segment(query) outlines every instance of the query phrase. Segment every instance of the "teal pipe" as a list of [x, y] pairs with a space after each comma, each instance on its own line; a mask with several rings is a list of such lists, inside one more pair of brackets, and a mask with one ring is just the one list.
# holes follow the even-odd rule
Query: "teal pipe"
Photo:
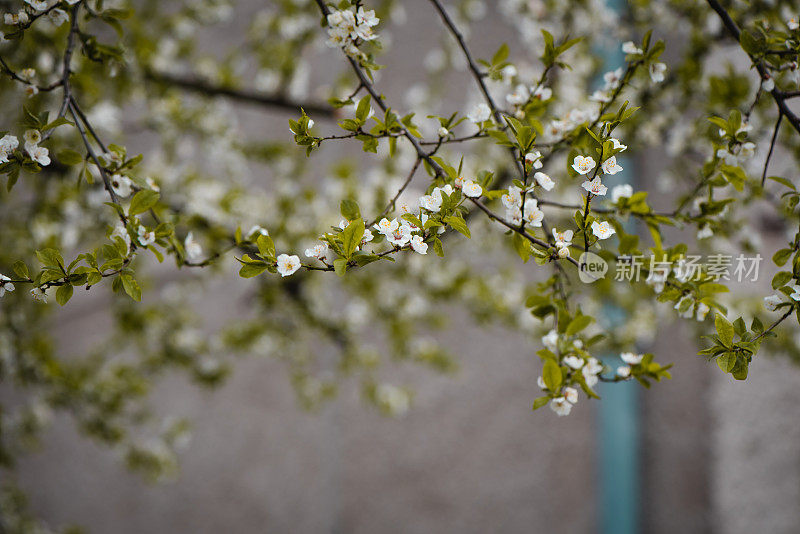
[[[602, 383], [598, 391], [602, 399], [599, 403], [598, 421], [599, 463], [599, 532], [606, 534], [637, 534], [641, 532], [640, 443], [640, 424], [638, 384], [631, 382], [618, 383]], [[614, 50], [604, 50], [600, 52], [606, 59], [604, 70], [608, 71], [624, 64], [624, 56], [618, 43]], [[635, 189], [634, 170], [631, 160], [619, 161], [625, 170], [617, 176], [628, 176], [628, 181]], [[626, 3], [622, 0], [607, 0], [607, 6], [622, 16]], [[618, 355], [607, 355], [603, 361], [615, 370], [622, 363]], [[617, 325], [625, 320], [624, 311], [619, 309], [607, 309], [608, 316], [615, 317]], [[609, 179], [609, 190], [615, 185]]]

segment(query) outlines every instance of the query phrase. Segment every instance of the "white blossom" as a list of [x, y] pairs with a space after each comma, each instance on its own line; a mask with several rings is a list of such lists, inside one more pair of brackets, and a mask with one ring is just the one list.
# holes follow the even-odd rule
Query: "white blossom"
[[480, 197], [484, 193], [481, 185], [477, 183], [470, 180], [464, 180], [462, 186], [462, 191], [467, 197], [474, 198]]
[[309, 258], [322, 259], [325, 257], [328, 248], [327, 244], [323, 243], [319, 243], [310, 248], [305, 250], [305, 256]]
[[534, 175], [534, 180], [543, 188], [547, 191], [553, 190], [555, 183], [550, 176], [542, 172], [536, 172]]
[[635, 55], [642, 54], [643, 50], [639, 47], [632, 41], [628, 41], [622, 44], [622, 52], [626, 54], [631, 54]]
[[764, 307], [769, 311], [775, 311], [779, 305], [783, 302], [782, 298], [777, 294], [773, 294], [763, 298], [764, 303]]
[[424, 242], [422, 237], [418, 235], [413, 235], [410, 239], [410, 244], [413, 250], [418, 253], [423, 255], [427, 254], [428, 244]]
[[115, 194], [124, 198], [130, 196], [133, 190], [133, 182], [126, 175], [114, 174], [110, 178], [110, 185]]
[[545, 347], [550, 350], [554, 352], [557, 350], [558, 341], [559, 339], [558, 333], [555, 329], [551, 329], [546, 335], [542, 337], [542, 342]]
[[572, 166], [573, 169], [581, 175], [584, 175], [588, 173], [594, 168], [596, 164], [594, 159], [590, 156], [583, 156], [579, 155], [574, 158]]
[[19, 144], [19, 140], [15, 136], [11, 135], [4, 135], [0, 140], [0, 163], [5, 163], [9, 161], [9, 157], [13, 151], [17, 148]]
[[301, 263], [299, 257], [295, 255], [281, 254], [277, 257], [277, 271], [283, 277], [290, 276], [301, 267]]
[[152, 231], [148, 231], [147, 228], [142, 225], [140, 225], [137, 230], [139, 244], [144, 247], [147, 247], [155, 242], [155, 233]]
[[491, 116], [491, 110], [487, 104], [483, 103], [479, 103], [467, 114], [467, 118], [472, 122], [476, 124], [482, 123], [488, 120]]
[[583, 366], [584, 362], [582, 358], [575, 356], [568, 356], [563, 359], [564, 364], [575, 370], [579, 369]]
[[0, 275], [0, 297], [4, 296], [6, 291], [10, 292], [14, 291], [15, 287], [13, 283], [10, 282], [10, 278], [1, 274]]
[[203, 251], [201, 246], [194, 238], [192, 232], [189, 232], [185, 239], [184, 243], [184, 247], [186, 254], [187, 259], [191, 262], [196, 262], [201, 260], [203, 255]]
[[602, 163], [601, 167], [604, 173], [609, 175], [613, 175], [623, 170], [622, 166], [617, 163], [615, 155], [610, 157]]
[[599, 176], [596, 176], [592, 181], [587, 180], [582, 183], [582, 188], [588, 192], [594, 195], [599, 196], [604, 196], [607, 191], [607, 187], [603, 185]]
[[606, 221], [592, 221], [591, 227], [593, 234], [602, 240], [606, 239], [610, 237], [615, 233], [615, 229]]
[[629, 352], [619, 354], [622, 361], [630, 365], [636, 365], [640, 364], [643, 358], [643, 354], [637, 354]]
[[631, 371], [631, 370], [630, 366], [625, 365], [627, 366], [621, 366], [617, 368], [616, 372], [617, 376], [618, 376], [624, 379], [630, 377]]
[[627, 184], [621, 184], [613, 187], [611, 193], [612, 202], [616, 203], [622, 198], [630, 198], [633, 194], [633, 189], [631, 185]]
[[47, 296], [46, 290], [40, 287], [36, 287], [32, 289], [31, 288], [30, 292], [33, 298], [38, 302], [47, 303]]
[[649, 72], [651, 79], [654, 83], [662, 83], [665, 79], [665, 75], [667, 67], [666, 64], [658, 62], [659, 63], [651, 63], [649, 67]]
[[572, 404], [563, 396], [552, 399], [549, 405], [552, 410], [559, 416], [568, 416], [572, 408]]
[[51, 162], [49, 156], [49, 152], [47, 148], [38, 146], [25, 146], [31, 159], [42, 166], [48, 166]]
[[618, 139], [614, 138], [609, 138], [609, 140], [613, 142], [612, 148], [616, 150], [620, 150], [620, 152], [624, 151], [627, 149], [627, 145], [622, 144]]

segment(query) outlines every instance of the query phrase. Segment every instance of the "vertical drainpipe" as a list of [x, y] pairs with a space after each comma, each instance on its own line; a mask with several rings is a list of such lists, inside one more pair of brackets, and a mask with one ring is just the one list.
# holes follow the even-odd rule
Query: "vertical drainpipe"
[[[599, 531], [603, 534], [636, 534], [640, 533], [640, 497], [639, 446], [640, 440], [638, 394], [637, 384], [632, 382], [615, 383], [601, 383], [599, 393], [602, 399], [599, 403], [598, 421], [599, 463]], [[617, 42], [612, 50], [601, 50], [605, 60], [604, 71], [615, 69], [624, 64], [624, 56]], [[626, 170], [618, 174], [635, 188], [633, 163], [629, 160], [620, 162]], [[625, 0], [606, 0], [608, 7], [616, 12], [620, 18], [624, 16]], [[620, 324], [625, 320], [624, 311], [616, 308], [607, 310], [613, 324]], [[622, 363], [617, 355], [605, 355], [604, 360], [613, 370]], [[610, 179], [606, 185], [611, 189], [614, 184]]]

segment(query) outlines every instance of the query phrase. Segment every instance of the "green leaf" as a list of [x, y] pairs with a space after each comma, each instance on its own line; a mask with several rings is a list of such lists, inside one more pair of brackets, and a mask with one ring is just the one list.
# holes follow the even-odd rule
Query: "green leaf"
[[273, 241], [270, 236], [261, 234], [257, 239], [256, 243], [260, 254], [265, 257], [271, 259], [275, 259], [276, 250]]
[[69, 301], [73, 294], [73, 285], [66, 283], [59, 287], [56, 292], [56, 300], [59, 305], [63, 306]]
[[533, 406], [533, 410], [536, 410], [546, 405], [549, 401], [549, 397], [545, 396], [541, 397], [539, 397], [534, 400]]
[[454, 229], [468, 238], [471, 238], [471, 234], [463, 218], [456, 216], [448, 216], [443, 219], [444, 222], [448, 224]]
[[251, 278], [257, 276], [266, 270], [268, 266], [266, 263], [244, 263], [239, 271], [239, 276], [243, 278]]
[[357, 202], [353, 200], [349, 199], [343, 199], [340, 204], [340, 211], [343, 217], [348, 221], [352, 221], [361, 218], [361, 214], [359, 206]]
[[57, 160], [65, 165], [76, 165], [81, 163], [84, 161], [84, 157], [76, 151], [71, 149], [65, 149], [58, 152], [56, 156]]
[[737, 359], [735, 353], [729, 352], [725, 352], [717, 358], [716, 362], [719, 368], [726, 373], [730, 373], [733, 369], [736, 363]]
[[120, 277], [125, 291], [134, 301], [141, 302], [141, 290], [136, 280], [129, 274], [121, 274]]
[[334, 269], [337, 275], [341, 277], [346, 273], [347, 267], [347, 260], [343, 258], [337, 258], [333, 263]]
[[731, 322], [729, 322], [722, 314], [716, 314], [715, 319], [715, 327], [720, 340], [724, 346], [729, 347], [732, 345], [734, 333], [734, 328]]
[[343, 247], [343, 253], [346, 259], [350, 259], [358, 246], [359, 246], [363, 237], [365, 230], [364, 220], [359, 218], [351, 222], [340, 234]]
[[64, 117], [60, 117], [47, 124], [41, 128], [42, 131], [46, 131], [51, 130], [59, 126], [64, 125], [69, 125], [74, 126], [74, 124]]
[[777, 273], [773, 278], [771, 284], [773, 289], [777, 289], [786, 285], [792, 278], [792, 273], [782, 271]]
[[143, 189], [136, 193], [131, 201], [130, 207], [128, 213], [131, 216], [146, 212], [156, 204], [160, 196], [158, 192], [147, 189]]
[[545, 384], [549, 390], [554, 392], [558, 390], [562, 382], [562, 375], [560, 367], [556, 361], [548, 359], [544, 364], [542, 376]]
[[589, 325], [593, 321], [592, 317], [585, 315], [579, 315], [572, 320], [568, 325], [565, 332], [569, 336], [574, 335], [581, 331]]
[[24, 261], [20, 260], [15, 262], [13, 266], [13, 271], [22, 279], [29, 279], [30, 277], [28, 268]]

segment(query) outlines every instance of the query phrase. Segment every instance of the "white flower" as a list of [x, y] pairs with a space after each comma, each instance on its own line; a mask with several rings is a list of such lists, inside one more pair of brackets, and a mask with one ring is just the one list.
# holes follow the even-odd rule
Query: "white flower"
[[751, 142], [742, 143], [738, 156], [743, 159], [749, 159], [754, 156], [755, 152], [756, 145]]
[[522, 201], [521, 190], [518, 186], [510, 185], [506, 194], [501, 195], [501, 203], [505, 206], [507, 210], [519, 209]]
[[534, 91], [532, 97], [543, 102], [549, 100], [552, 96], [552, 89], [545, 87], [538, 86]]
[[51, 162], [48, 149], [43, 147], [37, 146], [26, 146], [26, 149], [32, 160], [41, 165], [42, 166], [48, 166]]
[[477, 104], [468, 114], [467, 118], [472, 122], [476, 124], [482, 123], [488, 120], [491, 116], [491, 110], [488, 105], [484, 103]]
[[131, 238], [126, 228], [123, 224], [119, 223], [114, 227], [114, 229], [109, 237], [113, 241], [114, 238], [117, 237], [121, 238], [125, 243], [127, 247], [127, 253], [131, 252], [130, 251], [131, 243]]
[[604, 77], [605, 85], [606, 89], [616, 89], [619, 85], [622, 79], [623, 73], [623, 69], [620, 67], [613, 71], [606, 72], [603, 77]]
[[319, 243], [312, 247], [305, 250], [305, 256], [309, 258], [323, 259], [327, 252], [328, 246], [324, 243]]
[[636, 365], [640, 364], [644, 355], [627, 352], [619, 354], [622, 361], [630, 365]]
[[47, 1], [43, 0], [26, 0], [24, 1], [37, 11], [43, 11], [47, 9], [48, 5]]
[[603, 185], [599, 176], [597, 176], [591, 181], [584, 181], [582, 184], [582, 188], [588, 192], [594, 195], [600, 196], [604, 196], [607, 191], [607, 187]]
[[386, 236], [390, 235], [394, 231], [398, 228], [399, 224], [396, 219], [389, 220], [384, 218], [375, 225], [375, 227], [378, 231], [378, 232]]
[[514, 91], [506, 96], [506, 100], [510, 105], [518, 106], [526, 103], [530, 96], [528, 88], [524, 85], [520, 84], [515, 87]]
[[555, 185], [555, 183], [550, 176], [542, 172], [537, 172], [534, 174], [534, 178], [537, 183], [546, 190], [548, 191], [552, 190]]
[[36, 287], [32, 289], [31, 288], [30, 292], [33, 298], [38, 302], [47, 303], [47, 295], [45, 289], [40, 287]]
[[572, 408], [572, 404], [564, 397], [557, 397], [552, 399], [549, 406], [558, 416], [568, 416]]
[[380, 20], [379, 18], [375, 16], [375, 10], [365, 10], [363, 6], [360, 6], [356, 14], [359, 24], [369, 27], [373, 27], [378, 25]]
[[68, 14], [64, 11], [60, 9], [54, 9], [49, 13], [48, 17], [51, 23], [56, 26], [60, 26], [69, 20]]
[[424, 242], [422, 237], [418, 235], [413, 235], [410, 240], [410, 244], [413, 250], [418, 253], [423, 255], [427, 254], [428, 244]]
[[299, 257], [295, 255], [280, 254], [277, 259], [277, 271], [283, 277], [290, 276], [299, 269], [301, 265]]
[[763, 80], [761, 86], [762, 90], [766, 92], [770, 92], [774, 90], [775, 86], [774, 79], [767, 75]]
[[37, 145], [41, 142], [42, 136], [40, 131], [32, 129], [29, 129], [24, 133], [23, 138], [25, 142], [26, 147], [29, 146], [33, 147]]
[[449, 135], [449, 130], [443, 126], [438, 129], [438, 136], [443, 138]]
[[132, 181], [126, 176], [118, 174], [113, 174], [110, 178], [110, 182], [112, 189], [115, 193], [117, 195], [124, 198], [130, 195], [133, 191], [132, 186]]
[[570, 387], [566, 387], [564, 390], [564, 396], [568, 402], [575, 405], [578, 401], [578, 392], [576, 388]]
[[467, 197], [474, 198], [480, 197], [484, 193], [481, 185], [470, 180], [464, 180], [462, 186], [462, 191]]
[[609, 92], [601, 90], [596, 90], [589, 96], [589, 100], [594, 102], [601, 103], [607, 103], [611, 101], [611, 95]]
[[627, 378], [630, 376], [631, 372], [631, 368], [628, 366], [621, 366], [617, 368], [616, 373], [619, 377], [623, 378]]
[[544, 212], [538, 208], [538, 203], [534, 200], [528, 200], [525, 205], [524, 212], [525, 210], [524, 216], [526, 223], [532, 226], [537, 227], [541, 227], [544, 216]]
[[590, 357], [587, 362], [582, 369], [582, 373], [587, 386], [591, 387], [595, 385], [598, 381], [598, 375], [602, 372], [603, 368], [602, 364], [594, 357]]
[[411, 230], [410, 226], [404, 223], [404, 224], [397, 226], [393, 231], [388, 234], [385, 234], [389, 242], [398, 247], [402, 247], [410, 242], [412, 230]]
[[631, 185], [627, 184], [619, 184], [621, 185], [614, 186], [611, 193], [612, 202], [616, 203], [622, 198], [630, 198], [633, 194], [633, 189]]
[[148, 177], [145, 179], [146, 183], [151, 190], [158, 192], [160, 192], [160, 186], [154, 181], [152, 177]]
[[551, 329], [546, 335], [542, 337], [542, 342], [545, 347], [554, 352], [558, 349], [557, 348], [559, 337], [557, 332], [555, 329]]
[[599, 222], [594, 220], [591, 225], [591, 229], [595, 236], [602, 240], [606, 239], [610, 237], [615, 233], [615, 229], [606, 221]]
[[594, 168], [596, 164], [594, 160], [591, 156], [583, 156], [579, 155], [574, 158], [572, 166], [573, 169], [581, 175], [584, 175], [588, 173]]
[[576, 356], [568, 356], [563, 359], [564, 363], [571, 368], [577, 370], [582, 367], [584, 363], [583, 359]]
[[139, 244], [144, 247], [148, 246], [155, 242], [155, 233], [152, 231], [148, 231], [147, 228], [142, 225], [140, 225], [137, 230]]
[[667, 67], [664, 63], [651, 63], [649, 67], [649, 72], [651, 79], [654, 83], [660, 83], [664, 81]]
[[714, 235], [713, 231], [707, 223], [706, 225], [704, 225], [698, 230], [697, 235], [697, 239], [705, 239], [713, 236]]
[[615, 156], [612, 156], [606, 160], [602, 163], [601, 167], [604, 173], [609, 175], [613, 175], [623, 170], [623, 168], [618, 164], [617, 164]]
[[364, 233], [362, 237], [361, 245], [363, 245], [367, 243], [372, 241], [374, 238], [374, 236], [370, 229], [365, 229]]
[[769, 311], [775, 311], [778, 305], [780, 305], [783, 301], [778, 294], [773, 294], [763, 298], [765, 308]]
[[800, 29], [800, 25], [798, 22], [797, 18], [793, 17], [788, 20], [786, 24], [787, 24], [788, 29], [793, 31], [798, 29], [799, 27]]
[[525, 155], [525, 161], [527, 165], [532, 165], [534, 169], [539, 169], [543, 167], [543, 163], [541, 161], [542, 155], [537, 149], [536, 151], [530, 152]]
[[6, 291], [10, 292], [14, 291], [15, 287], [13, 283], [10, 282], [10, 278], [0, 274], [0, 297], [4, 296]]
[[27, 14], [24, 10], [20, 10], [17, 14], [8, 13], [4, 15], [4, 21], [6, 25], [21, 25], [29, 23], [29, 18]]
[[203, 251], [201, 246], [194, 238], [192, 232], [189, 232], [185, 239], [184, 243], [184, 247], [186, 254], [187, 259], [191, 262], [196, 262], [202, 259]]
[[696, 308], [696, 312], [695, 316], [696, 320], [701, 322], [704, 321], [710, 310], [710, 307], [706, 304], [702, 302], [698, 302]]
[[4, 135], [0, 140], [0, 163], [5, 163], [9, 161], [9, 157], [14, 150], [18, 147], [19, 143], [18, 139], [14, 136], [10, 135]]
[[556, 228], [552, 228], [552, 233], [555, 240], [555, 245], [557, 249], [563, 249], [569, 247], [574, 234], [572, 230], [566, 230], [563, 232], [559, 232]]
[[627, 149], [627, 145], [622, 144], [618, 139], [614, 138], [609, 138], [609, 140], [613, 142], [613, 144], [612, 148], [616, 150], [620, 150], [620, 152], [624, 151]]
[[429, 211], [434, 212], [438, 212], [441, 208], [443, 200], [440, 194], [432, 194], [430, 195], [424, 195], [419, 198], [419, 203], [420, 207]]
[[643, 50], [639, 47], [635, 45], [634, 41], [628, 41], [622, 44], [622, 52], [626, 54], [631, 54], [635, 55], [642, 54]]

